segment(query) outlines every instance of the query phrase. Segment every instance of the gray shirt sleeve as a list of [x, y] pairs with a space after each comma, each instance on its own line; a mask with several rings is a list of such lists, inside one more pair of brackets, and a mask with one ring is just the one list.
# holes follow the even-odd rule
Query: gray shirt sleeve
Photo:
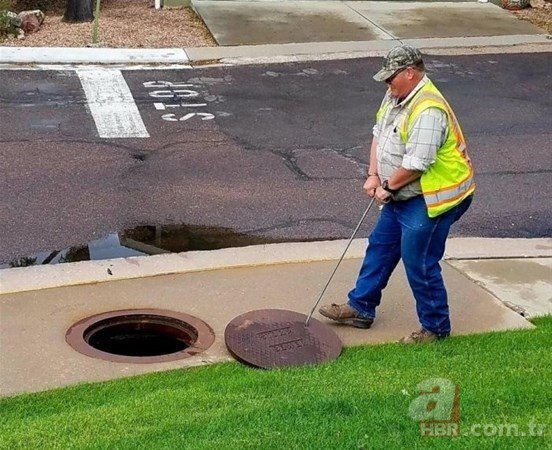
[[442, 146], [448, 135], [448, 122], [446, 113], [440, 108], [431, 107], [423, 111], [414, 123], [410, 131], [406, 147], [406, 151], [402, 163], [402, 167], [406, 169], [425, 172], [429, 167], [435, 161], [437, 150]]

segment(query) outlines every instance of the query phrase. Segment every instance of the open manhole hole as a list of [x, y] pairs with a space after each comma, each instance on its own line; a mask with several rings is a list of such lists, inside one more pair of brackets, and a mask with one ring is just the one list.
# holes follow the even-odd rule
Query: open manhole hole
[[107, 312], [86, 318], [76, 323], [70, 327], [66, 334], [66, 342], [79, 352], [88, 356], [114, 362], [141, 363], [157, 363], [177, 360], [197, 355], [210, 347], [214, 341], [214, 334], [211, 328], [203, 321], [195, 317], [182, 313], [158, 309], [134, 309]]

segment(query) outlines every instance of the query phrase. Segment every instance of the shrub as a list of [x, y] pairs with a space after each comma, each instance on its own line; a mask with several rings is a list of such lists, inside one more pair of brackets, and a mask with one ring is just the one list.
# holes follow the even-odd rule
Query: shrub
[[11, 0], [0, 0], [0, 38], [4, 38], [9, 35], [17, 35], [17, 28], [20, 24], [20, 21], [14, 13], [10, 11], [13, 6]]

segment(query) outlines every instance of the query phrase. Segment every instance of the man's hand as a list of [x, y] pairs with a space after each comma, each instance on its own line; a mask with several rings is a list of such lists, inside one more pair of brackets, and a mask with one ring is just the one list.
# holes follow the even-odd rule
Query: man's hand
[[370, 175], [367, 179], [363, 187], [363, 188], [369, 197], [374, 197], [377, 188], [381, 185], [379, 177], [376, 175]]
[[375, 196], [376, 200], [380, 203], [388, 203], [391, 199], [392, 198], [391, 194], [380, 186], [378, 186], [375, 191]]

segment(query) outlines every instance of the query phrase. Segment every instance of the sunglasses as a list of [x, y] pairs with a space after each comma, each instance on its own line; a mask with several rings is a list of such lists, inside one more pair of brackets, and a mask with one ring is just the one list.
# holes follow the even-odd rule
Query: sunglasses
[[385, 83], [390, 84], [397, 76], [398, 75], [402, 72], [408, 68], [406, 67], [399, 69], [388, 78], [385, 81]]

